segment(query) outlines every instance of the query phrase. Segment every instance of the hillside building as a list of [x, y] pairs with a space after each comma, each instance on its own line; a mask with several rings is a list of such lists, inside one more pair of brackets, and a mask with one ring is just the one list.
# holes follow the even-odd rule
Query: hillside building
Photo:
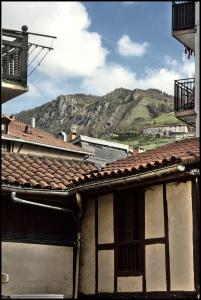
[[147, 127], [143, 129], [143, 135], [158, 135], [162, 137], [171, 137], [178, 136], [178, 135], [184, 138], [190, 135], [191, 137], [193, 133], [193, 127], [189, 128], [191, 127], [188, 125], [183, 124], [181, 125], [164, 125]]

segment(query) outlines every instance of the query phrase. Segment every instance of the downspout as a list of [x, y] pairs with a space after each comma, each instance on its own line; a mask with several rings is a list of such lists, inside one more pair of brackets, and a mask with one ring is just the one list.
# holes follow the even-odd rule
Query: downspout
[[76, 202], [79, 208], [79, 215], [77, 219], [76, 217], [72, 210], [55, 206], [48, 205], [26, 200], [16, 197], [16, 192], [12, 192], [11, 194], [11, 198], [14, 202], [31, 205], [47, 208], [62, 211], [71, 214], [72, 217], [76, 225], [76, 227], [78, 231], [76, 244], [76, 248], [75, 275], [75, 286], [73, 299], [78, 299], [78, 294], [79, 274], [79, 269], [80, 251], [80, 240], [81, 236], [80, 233], [81, 229], [80, 222], [82, 215], [81, 195], [78, 193], [76, 193]]
[[76, 252], [76, 258], [75, 275], [75, 286], [74, 295], [74, 299], [78, 299], [78, 292], [79, 280], [79, 276], [80, 258], [80, 249], [81, 231], [81, 227], [82, 209], [82, 201], [80, 193], [76, 193], [76, 201], [79, 208], [79, 224], [77, 237]]
[[11, 199], [15, 202], [25, 204], [37, 206], [51, 209], [62, 211], [70, 214], [72, 217], [75, 223], [77, 228], [79, 229], [79, 224], [77, 219], [75, 215], [72, 210], [60, 207], [53, 206], [39, 203], [31, 201], [29, 201], [16, 197], [16, 192], [11, 192]]

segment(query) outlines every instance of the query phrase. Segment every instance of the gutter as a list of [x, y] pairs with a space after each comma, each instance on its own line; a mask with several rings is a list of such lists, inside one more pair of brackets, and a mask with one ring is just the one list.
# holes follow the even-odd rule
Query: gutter
[[163, 177], [167, 175], [174, 175], [178, 174], [185, 173], [185, 166], [182, 164], [175, 164], [175, 165], [167, 167], [160, 169], [150, 171], [142, 174], [143, 173], [123, 177], [110, 179], [105, 179], [101, 178], [98, 180], [80, 185], [60, 191], [44, 190], [41, 189], [35, 190], [29, 188], [13, 187], [6, 185], [2, 185], [2, 191], [9, 192], [14, 191], [18, 191], [19, 194], [42, 195], [53, 196], [53, 195], [58, 196], [64, 197], [73, 196], [77, 192], [79, 193], [90, 190], [94, 190], [106, 188], [111, 188], [122, 184], [124, 185], [130, 183], [137, 183], [135, 184], [141, 183], [147, 180], [157, 179], [161, 179]]

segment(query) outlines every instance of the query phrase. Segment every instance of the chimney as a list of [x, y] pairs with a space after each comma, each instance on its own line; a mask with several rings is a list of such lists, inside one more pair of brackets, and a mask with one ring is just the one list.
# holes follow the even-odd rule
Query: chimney
[[61, 140], [66, 141], [67, 141], [67, 134], [64, 132], [60, 132], [58, 135]]
[[32, 128], [35, 128], [35, 118], [33, 116], [31, 124]]
[[25, 133], [32, 134], [32, 129], [30, 125], [26, 125], [25, 128]]
[[68, 142], [72, 141], [73, 140], [77, 137], [77, 127], [79, 126], [72, 124], [71, 127], [71, 131], [69, 135], [68, 136]]

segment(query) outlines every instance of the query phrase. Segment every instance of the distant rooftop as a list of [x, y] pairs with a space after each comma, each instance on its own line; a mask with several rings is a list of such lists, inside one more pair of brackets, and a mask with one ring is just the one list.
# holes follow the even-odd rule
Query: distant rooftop
[[[80, 153], [88, 155], [93, 154], [86, 150], [84, 150], [80, 147], [67, 142], [60, 139], [56, 137], [52, 134], [44, 131], [40, 129], [31, 127], [31, 126], [21, 122], [17, 120], [13, 117], [11, 116], [3, 115], [0, 120], [5, 120], [8, 124], [8, 132], [1, 135], [4, 140], [6, 139], [9, 140], [24, 142], [31, 144], [39, 145], [42, 146], [52, 148], [69, 151], [72, 152]], [[30, 133], [27, 133], [26, 128], [28, 125], [31, 129]]]
[[133, 152], [133, 151], [130, 146], [125, 144], [109, 141], [101, 139], [91, 137], [83, 135], [78, 136], [78, 137], [71, 141], [72, 144], [75, 144], [81, 141], [92, 143], [92, 144], [96, 144], [106, 146], [113, 148], [121, 149], [126, 150], [128, 151], [126, 152]]

